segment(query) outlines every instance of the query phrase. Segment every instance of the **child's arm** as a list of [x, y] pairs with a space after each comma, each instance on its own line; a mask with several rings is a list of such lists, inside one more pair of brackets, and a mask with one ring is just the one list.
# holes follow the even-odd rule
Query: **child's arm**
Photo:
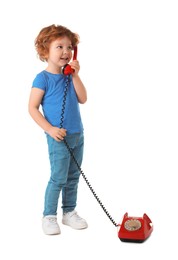
[[63, 140], [66, 135], [66, 130], [61, 128], [55, 127], [53, 126], [47, 121], [39, 110], [40, 105], [44, 94], [44, 91], [40, 89], [36, 88], [32, 88], [29, 100], [29, 104], [28, 109], [29, 107], [29, 113], [35, 122], [47, 133], [57, 141]]
[[80, 70], [80, 66], [78, 61], [76, 60], [75, 60], [70, 63], [71, 66], [75, 71], [72, 75], [73, 82], [76, 93], [78, 98], [78, 102], [82, 104], [84, 104], [87, 100], [87, 92], [85, 87], [78, 74], [79, 70]]

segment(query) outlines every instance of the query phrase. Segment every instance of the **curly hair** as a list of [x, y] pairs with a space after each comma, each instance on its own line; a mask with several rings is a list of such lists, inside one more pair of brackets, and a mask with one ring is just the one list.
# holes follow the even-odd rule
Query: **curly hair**
[[42, 29], [39, 33], [35, 40], [35, 46], [39, 59], [44, 62], [44, 61], [48, 60], [46, 58], [49, 52], [49, 47], [50, 43], [60, 37], [67, 36], [71, 41], [73, 47], [75, 47], [79, 42], [79, 35], [75, 33], [74, 33], [67, 28], [63, 26], [59, 25], [53, 25], [55, 24], [51, 25]]

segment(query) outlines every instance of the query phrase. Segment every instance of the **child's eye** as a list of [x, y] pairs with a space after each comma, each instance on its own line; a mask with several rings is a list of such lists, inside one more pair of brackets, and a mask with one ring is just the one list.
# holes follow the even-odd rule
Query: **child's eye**
[[[73, 49], [73, 47], [72, 46], [68, 46], [67, 49], [68, 51], [72, 51]], [[58, 45], [57, 47], [58, 49], [62, 49], [65, 48], [61, 45]]]

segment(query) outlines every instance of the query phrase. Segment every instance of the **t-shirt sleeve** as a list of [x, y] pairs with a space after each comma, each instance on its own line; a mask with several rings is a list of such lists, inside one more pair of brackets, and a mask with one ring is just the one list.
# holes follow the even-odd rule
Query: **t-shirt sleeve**
[[43, 90], [46, 91], [46, 89], [47, 83], [43, 74], [41, 73], [37, 74], [37, 75], [33, 81], [32, 86], [32, 88], [38, 88]]

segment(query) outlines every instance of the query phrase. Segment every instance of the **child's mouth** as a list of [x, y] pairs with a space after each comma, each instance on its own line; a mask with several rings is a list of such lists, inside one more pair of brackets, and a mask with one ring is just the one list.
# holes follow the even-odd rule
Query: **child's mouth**
[[67, 58], [61, 58], [61, 60], [66, 61], [70, 60]]

